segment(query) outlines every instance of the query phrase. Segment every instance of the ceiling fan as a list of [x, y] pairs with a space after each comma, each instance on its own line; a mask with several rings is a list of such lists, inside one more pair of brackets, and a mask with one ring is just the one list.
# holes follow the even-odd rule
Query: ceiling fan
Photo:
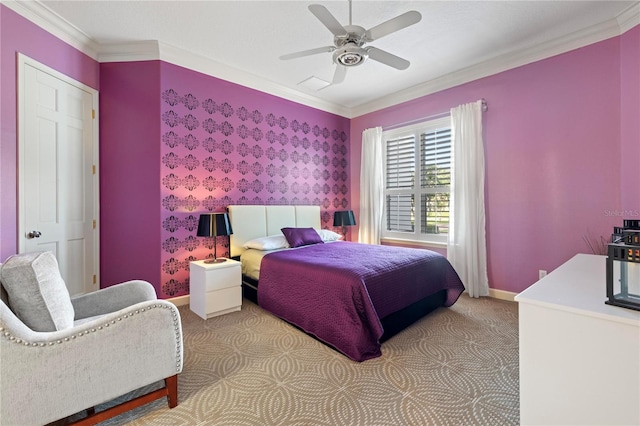
[[343, 26], [323, 5], [313, 4], [308, 7], [311, 12], [334, 36], [334, 45], [316, 48], [279, 56], [281, 60], [288, 60], [323, 53], [333, 53], [333, 61], [337, 66], [333, 77], [332, 84], [337, 84], [344, 81], [346, 74], [347, 68], [362, 64], [368, 58], [400, 70], [408, 69], [410, 62], [393, 54], [366, 44], [419, 22], [422, 17], [418, 11], [409, 11], [366, 30], [362, 26], [352, 25], [352, 9], [351, 0], [349, 0], [349, 25]]

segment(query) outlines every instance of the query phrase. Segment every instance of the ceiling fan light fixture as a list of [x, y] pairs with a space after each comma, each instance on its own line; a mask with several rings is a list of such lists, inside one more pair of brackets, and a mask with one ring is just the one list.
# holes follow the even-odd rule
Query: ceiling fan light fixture
[[358, 46], [352, 44], [348, 44], [335, 50], [333, 54], [333, 59], [335, 63], [341, 65], [349, 67], [359, 65], [363, 63], [368, 57], [368, 52], [364, 49]]
[[[336, 67], [331, 84], [338, 84], [343, 82], [348, 68], [360, 65], [370, 58], [375, 61], [399, 70], [404, 70], [410, 66], [410, 62], [383, 50], [370, 46], [365, 47], [365, 44], [417, 23], [421, 20], [421, 14], [416, 11], [410, 11], [383, 22], [367, 30], [363, 27], [356, 25], [352, 25], [351, 0], [349, 0], [349, 25], [343, 25], [329, 12], [325, 6], [318, 4], [312, 4], [307, 7], [315, 17], [334, 35], [334, 45], [297, 52], [280, 56], [280, 59], [285, 60], [329, 52], [333, 52], [332, 57]], [[320, 83], [315, 81], [307, 81], [307, 83]]]

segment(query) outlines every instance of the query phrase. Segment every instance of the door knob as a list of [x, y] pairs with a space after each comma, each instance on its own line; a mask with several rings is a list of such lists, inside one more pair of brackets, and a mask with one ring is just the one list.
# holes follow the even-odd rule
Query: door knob
[[38, 238], [42, 235], [40, 231], [32, 231], [28, 233], [27, 234], [27, 238], [31, 239], [34, 238]]

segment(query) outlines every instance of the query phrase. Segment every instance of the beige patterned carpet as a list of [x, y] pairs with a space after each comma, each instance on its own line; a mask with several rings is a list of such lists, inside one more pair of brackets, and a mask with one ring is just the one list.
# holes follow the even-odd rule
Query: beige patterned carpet
[[452, 308], [440, 308], [382, 345], [383, 357], [359, 363], [354, 362], [245, 300], [241, 311], [203, 321], [185, 306], [180, 308], [183, 323], [185, 356], [184, 369], [179, 378], [179, 406], [169, 411], [165, 398], [110, 420], [105, 425], [449, 425], [507, 425], [519, 423], [518, 340], [517, 303], [487, 298], [472, 300], [464, 294]]

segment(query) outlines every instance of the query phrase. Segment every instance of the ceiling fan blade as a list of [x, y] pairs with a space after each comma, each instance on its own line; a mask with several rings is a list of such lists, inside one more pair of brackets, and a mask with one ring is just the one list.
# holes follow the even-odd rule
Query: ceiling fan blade
[[298, 58], [323, 53], [329, 53], [335, 50], [335, 46], [327, 46], [323, 47], [287, 54], [280, 56], [279, 59], [286, 60]]
[[323, 90], [330, 86], [342, 83], [345, 79], [347, 71], [347, 67], [338, 64], [334, 73], [334, 75], [331, 83], [320, 89], [317, 91]]
[[347, 32], [341, 24], [337, 20], [324, 6], [317, 4], [313, 4], [308, 7], [311, 12], [315, 15], [317, 19], [321, 21], [323, 25], [336, 36], [342, 36], [347, 34]]
[[416, 11], [410, 11], [386, 21], [378, 25], [367, 30], [365, 34], [368, 41], [376, 40], [396, 31], [400, 30], [417, 23], [420, 21], [422, 17], [420, 13]]
[[366, 49], [368, 53], [369, 58], [382, 63], [386, 65], [390, 66], [399, 70], [405, 70], [410, 66], [410, 62], [404, 59], [380, 49], [374, 47], [370, 47]]
[[345, 79], [347, 71], [347, 67], [341, 65], [337, 65], [332, 82], [332, 84], [337, 84], [342, 83]]

